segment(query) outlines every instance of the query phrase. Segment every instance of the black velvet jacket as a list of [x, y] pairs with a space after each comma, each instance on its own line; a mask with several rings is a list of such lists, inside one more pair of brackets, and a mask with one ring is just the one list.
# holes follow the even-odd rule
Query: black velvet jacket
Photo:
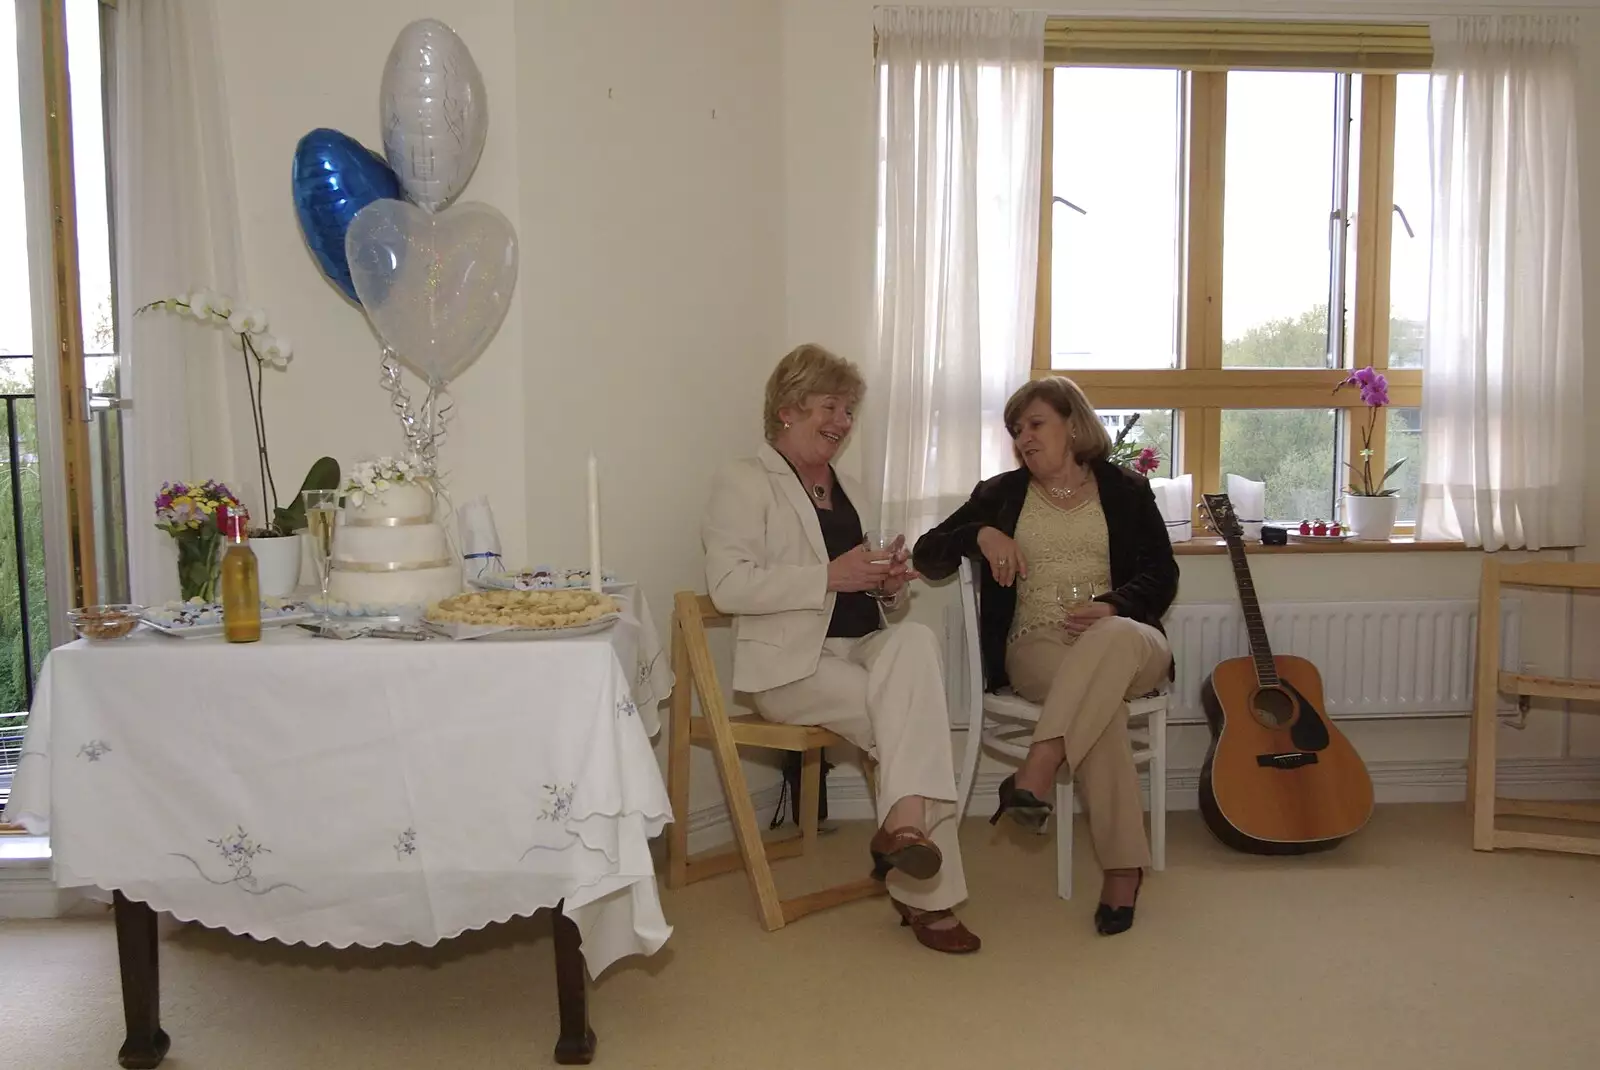
[[[1016, 587], [1000, 587], [977, 546], [977, 534], [988, 525], [1014, 537], [1031, 478], [1025, 466], [978, 483], [965, 504], [915, 542], [913, 564], [925, 578], [936, 581], [956, 572], [963, 557], [972, 558], [980, 570], [980, 644], [987, 691], [1007, 684], [1005, 646], [1016, 604]], [[1095, 599], [1109, 603], [1117, 613], [1164, 631], [1161, 619], [1176, 597], [1179, 572], [1166, 527], [1147, 479], [1106, 461], [1092, 463], [1107, 527], [1112, 589]]]

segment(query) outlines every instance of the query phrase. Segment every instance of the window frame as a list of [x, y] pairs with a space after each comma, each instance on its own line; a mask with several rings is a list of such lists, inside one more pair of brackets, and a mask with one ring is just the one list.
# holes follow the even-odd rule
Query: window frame
[[[1389, 368], [1390, 263], [1394, 214], [1359, 210], [1360, 206], [1393, 203], [1397, 74], [1428, 71], [1432, 61], [1426, 26], [1144, 20], [1131, 21], [1052, 19], [1047, 27], [1038, 276], [1032, 378], [1068, 374], [1100, 409], [1176, 409], [1180, 429], [1173, 471], [1193, 475], [1196, 519], [1202, 494], [1221, 490], [1221, 433], [1223, 409], [1331, 408], [1340, 411], [1339, 438], [1345, 460], [1359, 468], [1362, 445], [1354, 420], [1365, 408], [1357, 391], [1333, 391], [1352, 369], [1369, 365], [1387, 375], [1391, 408], [1421, 407], [1422, 370]], [[1158, 68], [1185, 71], [1183, 228], [1179, 368], [1132, 370], [1058, 369], [1051, 367], [1054, 107], [1056, 69], [1073, 66]], [[1363, 75], [1360, 100], [1358, 168], [1349, 176], [1354, 195], [1354, 280], [1345, 298], [1351, 312], [1349, 366], [1329, 369], [1224, 368], [1222, 327], [1223, 253], [1228, 70], [1300, 70]], [[1386, 468], [1387, 418], [1376, 420], [1371, 446], [1374, 471]], [[1394, 535], [1413, 534], [1413, 522], [1397, 523]]]

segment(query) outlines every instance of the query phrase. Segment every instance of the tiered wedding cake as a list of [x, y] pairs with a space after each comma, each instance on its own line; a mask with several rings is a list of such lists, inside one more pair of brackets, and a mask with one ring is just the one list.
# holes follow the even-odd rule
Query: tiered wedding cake
[[462, 591], [462, 563], [452, 555], [443, 527], [434, 520], [434, 495], [425, 483], [415, 481], [410, 471], [386, 459], [359, 467], [346, 488], [345, 503], [334, 537], [329, 593], [330, 600], [363, 611], [425, 606]]

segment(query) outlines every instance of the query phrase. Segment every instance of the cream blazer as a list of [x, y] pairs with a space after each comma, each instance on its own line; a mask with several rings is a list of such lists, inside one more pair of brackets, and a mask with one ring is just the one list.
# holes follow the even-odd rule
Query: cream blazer
[[[729, 463], [717, 474], [702, 526], [708, 594], [719, 611], [734, 617], [734, 690], [753, 694], [802, 679], [816, 672], [836, 597], [827, 587], [828, 555], [815, 509], [786, 460], [772, 446], [763, 443], [756, 456]], [[838, 477], [866, 529], [873, 524], [854, 481]]]

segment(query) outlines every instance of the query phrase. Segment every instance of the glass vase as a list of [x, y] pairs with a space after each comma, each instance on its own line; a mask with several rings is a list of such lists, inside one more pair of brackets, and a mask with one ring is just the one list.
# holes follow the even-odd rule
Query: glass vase
[[186, 601], [197, 597], [206, 602], [217, 602], [219, 588], [221, 535], [216, 531], [203, 531], [177, 537], [178, 551], [178, 569], [181, 598]]

